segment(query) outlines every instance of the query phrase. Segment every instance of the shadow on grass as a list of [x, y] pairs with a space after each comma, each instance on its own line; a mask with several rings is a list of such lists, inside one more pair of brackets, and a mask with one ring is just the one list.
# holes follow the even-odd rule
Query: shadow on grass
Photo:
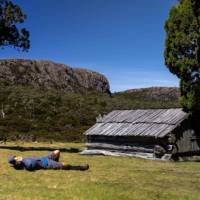
[[[1, 146], [0, 144], [0, 149], [18, 150], [19, 151], [51, 151], [55, 150], [55, 148], [49, 147], [30, 147], [14, 146]], [[82, 151], [81, 150], [77, 148], [56, 148], [58, 149], [62, 152], [74, 153], [78, 153]]]

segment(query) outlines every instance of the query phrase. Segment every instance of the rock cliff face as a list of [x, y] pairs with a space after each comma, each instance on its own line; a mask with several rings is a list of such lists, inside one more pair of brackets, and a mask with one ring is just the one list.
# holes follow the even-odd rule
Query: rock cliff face
[[104, 75], [89, 70], [77, 68], [73, 68], [69, 66], [62, 64], [57, 64], [53, 62], [49, 61], [24, 60], [24, 59], [11, 59], [7, 60], [0, 60], [0, 82], [10, 85], [20, 84], [23, 85], [29, 85], [39, 87], [49, 88], [53, 88], [61, 90], [67, 92], [73, 92], [84, 93], [91, 92], [106, 93], [110, 93], [109, 83], [107, 79]]

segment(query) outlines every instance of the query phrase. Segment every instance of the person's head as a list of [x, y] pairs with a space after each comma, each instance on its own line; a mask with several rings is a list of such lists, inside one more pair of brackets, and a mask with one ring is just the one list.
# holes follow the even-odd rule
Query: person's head
[[13, 156], [8, 159], [9, 164], [10, 164], [16, 169], [23, 169], [22, 160], [23, 160], [22, 156]]

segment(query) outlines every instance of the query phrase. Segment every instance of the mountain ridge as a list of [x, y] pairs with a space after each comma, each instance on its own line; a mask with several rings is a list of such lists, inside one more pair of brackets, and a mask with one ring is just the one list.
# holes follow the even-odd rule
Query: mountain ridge
[[135, 94], [137, 96], [139, 95], [145, 97], [143, 98], [156, 99], [163, 99], [167, 100], [174, 99], [178, 99], [180, 97], [180, 93], [179, 88], [175, 87], [162, 87], [156, 86], [158, 87], [150, 87], [144, 88], [130, 89], [118, 92], [115, 93], [119, 95], [132, 96], [132, 98]]
[[71, 66], [63, 64], [59, 64], [51, 61], [43, 60], [19, 59], [2, 59], [0, 62], [0, 81], [8, 85], [14, 85], [19, 84], [24, 85], [28, 85], [47, 88], [53, 88], [67, 92], [88, 93], [86, 92], [110, 93], [110, 86], [107, 78], [103, 75], [97, 72], [91, 70], [80, 68], [72, 68]]

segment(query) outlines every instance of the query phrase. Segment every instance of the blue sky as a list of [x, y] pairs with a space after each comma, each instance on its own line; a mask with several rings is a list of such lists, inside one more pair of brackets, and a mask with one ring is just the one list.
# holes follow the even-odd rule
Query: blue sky
[[19, 52], [11, 48], [0, 49], [0, 58], [25, 58], [49, 60], [74, 66], [86, 68], [103, 73], [109, 80], [112, 91], [118, 91], [135, 88], [158, 86], [179, 86], [179, 80], [173, 75], [168, 70], [165, 66], [163, 57], [165, 34], [164, 27], [164, 23], [168, 16], [169, 10], [172, 6], [176, 4], [178, 0], [81, 0], [14, 0], [14, 2], [20, 5], [28, 16], [24, 25], [30, 32], [31, 47], [28, 53]]

